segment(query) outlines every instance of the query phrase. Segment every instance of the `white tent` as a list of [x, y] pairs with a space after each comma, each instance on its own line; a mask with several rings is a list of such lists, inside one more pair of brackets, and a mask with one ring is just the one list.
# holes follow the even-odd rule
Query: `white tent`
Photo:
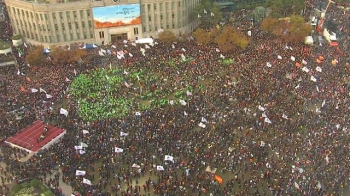
[[149, 44], [154, 42], [155, 41], [151, 38], [143, 38], [136, 40], [135, 43], [140, 44]]
[[305, 39], [305, 44], [312, 45], [313, 45], [314, 41], [312, 37], [313, 36], [306, 36]]
[[92, 49], [97, 48], [97, 45], [95, 44], [86, 44], [86, 42], [82, 48], [83, 49]]

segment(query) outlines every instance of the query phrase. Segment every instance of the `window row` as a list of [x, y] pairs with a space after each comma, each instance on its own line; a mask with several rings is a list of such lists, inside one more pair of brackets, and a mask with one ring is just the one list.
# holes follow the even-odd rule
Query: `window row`
[[[32, 32], [26, 31], [22, 29], [20, 29], [19, 28], [18, 33], [23, 35], [26, 37], [37, 41], [49, 43], [61, 42], [78, 40], [94, 38], [93, 33], [89, 33], [91, 34], [89, 35], [85, 33], [84, 34], [76, 33], [75, 35], [71, 33], [72, 34], [63, 34], [62, 38], [60, 35], [58, 35], [54, 36], [54, 38], [51, 36], [38, 35], [38, 34]], [[52, 40], [55, 38], [56, 38], [56, 40]]]
[[[26, 28], [28, 27], [31, 29], [37, 30], [37, 28], [41, 31], [50, 31], [50, 25], [44, 24], [38, 24], [32, 23], [25, 21], [22, 22], [21, 20], [15, 19], [17, 26], [22, 26]], [[79, 24], [78, 22], [72, 23], [70, 22], [67, 25], [69, 30], [70, 29], [74, 29], [78, 31], [79, 31]], [[60, 26], [63, 31], [67, 28], [66, 27], [65, 23], [61, 23], [61, 25], [57, 24], [54, 24], [56, 32], [57, 31], [58, 31]], [[83, 29], [86, 28], [86, 23], [83, 21], [80, 22], [81, 26]], [[88, 27], [91, 28], [92, 28], [92, 21], [88, 21]]]
[[[29, 18], [34, 19], [38, 21], [45, 21], [49, 20], [49, 15], [45, 13], [35, 13], [17, 8], [12, 7], [12, 11], [13, 15], [14, 16]], [[79, 16], [82, 18], [86, 17], [89, 18], [90, 18], [91, 14], [91, 11], [89, 10], [79, 10], [77, 11], [67, 11], [63, 12], [51, 13], [52, 19], [60, 18], [63, 19], [65, 15], [68, 20], [69, 20], [72, 18], [77, 19], [78, 15]], [[11, 11], [11, 8], [8, 9]]]

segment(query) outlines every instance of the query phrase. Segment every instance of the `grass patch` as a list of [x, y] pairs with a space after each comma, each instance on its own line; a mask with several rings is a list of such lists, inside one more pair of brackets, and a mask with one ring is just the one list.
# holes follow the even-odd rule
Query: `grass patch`
[[[81, 74], [70, 84], [70, 93], [73, 98], [78, 104], [78, 111], [80, 117], [87, 121], [93, 121], [108, 118], [114, 118], [123, 117], [132, 114], [136, 111], [141, 112], [150, 109], [158, 108], [167, 105], [184, 104], [189, 98], [194, 89], [190, 84], [185, 85], [184, 82], [173, 89], [171, 85], [175, 80], [162, 78], [162, 72], [154, 72], [146, 69], [138, 68], [140, 69], [130, 68], [123, 70], [118, 68], [104, 69], [100, 68], [89, 72], [85, 74]], [[175, 63], [171, 62], [171, 66], [176, 67]]]
[[29, 182], [25, 182], [21, 184], [17, 184], [13, 185], [13, 186], [10, 193], [9, 192], [9, 196], [32, 196], [36, 195], [53, 196], [54, 194], [45, 186], [38, 180], [36, 179], [34, 179]]

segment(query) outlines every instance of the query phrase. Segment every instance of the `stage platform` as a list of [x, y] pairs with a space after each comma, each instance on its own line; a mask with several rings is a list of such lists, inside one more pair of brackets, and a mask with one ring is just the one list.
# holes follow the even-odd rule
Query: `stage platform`
[[37, 140], [43, 133], [45, 127], [45, 123], [41, 121], [35, 121], [29, 126], [24, 129], [20, 132], [13, 136], [5, 140], [5, 143], [13, 147], [19, 148], [25, 150], [30, 153], [35, 153], [42, 149], [45, 149], [49, 147], [58, 141], [65, 135], [66, 131], [60, 128], [49, 125], [48, 127], [48, 131], [43, 139], [39, 141]]

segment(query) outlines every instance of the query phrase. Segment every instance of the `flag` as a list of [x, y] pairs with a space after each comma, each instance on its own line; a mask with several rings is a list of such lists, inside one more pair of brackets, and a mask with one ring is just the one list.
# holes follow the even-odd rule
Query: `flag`
[[123, 151], [123, 149], [121, 148], [115, 147], [115, 150], [113, 150], [117, 153], [122, 153]]
[[207, 13], [206, 9], [203, 10], [204, 14], [208, 14]]
[[201, 122], [197, 125], [202, 128], [206, 128], [206, 125]]
[[80, 170], [76, 170], [76, 176], [84, 176], [86, 173], [86, 171]]
[[272, 124], [271, 123], [271, 122], [269, 118], [265, 118], [264, 121], [266, 123]]
[[82, 130], [83, 134], [89, 134], [89, 131], [87, 130]]
[[79, 150], [79, 154], [84, 154], [87, 153], [83, 150]]
[[158, 166], [160, 165], [156, 166], [157, 171], [164, 171], [164, 167], [162, 166]]
[[82, 150], [84, 148], [81, 146], [74, 146], [75, 150]]
[[198, 14], [198, 18], [202, 17], [200, 16], [202, 15]]
[[87, 148], [88, 146], [86, 143], [82, 142], [80, 142], [80, 146], [84, 147], [82, 148]]
[[126, 136], [128, 136], [128, 133], [122, 132], [121, 130], [120, 135], [121, 137]]
[[38, 90], [34, 88], [33, 89], [32, 87], [31, 92], [34, 93], [38, 92]]
[[65, 81], [66, 82], [70, 82], [70, 81], [66, 76]]
[[302, 63], [302, 64], [307, 65], [307, 63], [303, 58]]
[[261, 141], [260, 143], [260, 147], [263, 147], [267, 144], [265, 142]]
[[27, 92], [27, 90], [22, 86], [20, 86], [20, 91], [23, 92]]
[[40, 88], [39, 89], [40, 94], [42, 92], [47, 93], [44, 89]]
[[267, 62], [266, 65], [268, 67], [272, 67], [271, 63], [269, 62]]
[[186, 56], [185, 58], [184, 54], [181, 54], [181, 57], [183, 61], [186, 61]]
[[213, 12], [211, 12], [211, 16], [215, 16]]
[[52, 95], [48, 94], [46, 94], [46, 98], [48, 99], [52, 98]]
[[167, 161], [175, 162], [174, 161], [174, 157], [169, 155], [165, 155], [165, 156], [164, 160]]
[[140, 168], [140, 165], [133, 163], [131, 167], [134, 168]]
[[300, 190], [300, 188], [297, 182], [294, 182], [294, 185], [296, 189]]
[[218, 183], [222, 184], [223, 182], [223, 181], [222, 177], [218, 175], [214, 175], [214, 178]]
[[28, 77], [26, 77], [26, 81], [29, 82], [31, 82], [31, 79]]
[[179, 101], [181, 105], [185, 106], [187, 103], [183, 100], [181, 100]]
[[127, 81], [124, 81], [124, 84], [128, 89], [131, 85], [126, 82]]
[[283, 113], [282, 118], [287, 119], [288, 119], [288, 116], [287, 115]]
[[314, 76], [311, 76], [310, 80], [314, 82], [318, 81], [317, 80]]
[[187, 116], [188, 115], [186, 111], [184, 111], [184, 116]]
[[201, 119], [202, 124], [203, 123], [208, 123], [208, 122], [203, 116]]
[[83, 178], [83, 184], [92, 185], [91, 181], [85, 178]]
[[309, 69], [307, 67], [303, 67], [302, 70], [303, 71], [307, 73], [309, 72]]
[[264, 111], [265, 111], [265, 108], [259, 105], [258, 108], [259, 110]]
[[60, 114], [62, 114], [66, 116], [68, 116], [68, 111], [62, 108], [60, 108]]
[[316, 71], [321, 72], [322, 72], [322, 68], [318, 66], [316, 67]]

